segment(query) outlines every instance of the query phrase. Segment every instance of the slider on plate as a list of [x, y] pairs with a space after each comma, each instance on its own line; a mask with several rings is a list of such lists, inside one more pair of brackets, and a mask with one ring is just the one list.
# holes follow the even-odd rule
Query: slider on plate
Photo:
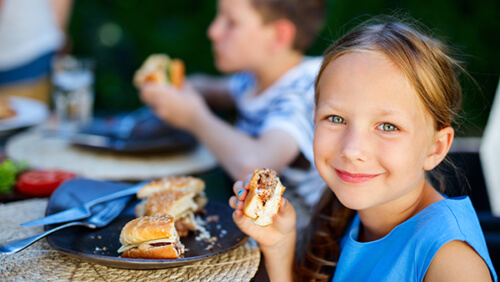
[[122, 245], [117, 252], [122, 253], [121, 257], [126, 258], [162, 259], [175, 259], [183, 256], [184, 252], [184, 245], [180, 242], [179, 237], [174, 225], [174, 218], [170, 215], [164, 214], [163, 215], [140, 217], [130, 221], [123, 227], [120, 236], [120, 242]]
[[208, 200], [204, 194], [205, 184], [203, 180], [193, 177], [178, 176], [174, 177], [169, 177], [155, 180], [144, 186], [137, 192], [137, 198], [144, 200], [136, 206], [135, 213], [136, 217], [151, 216], [165, 214], [169, 214], [173, 216], [175, 221], [175, 227], [180, 236], [186, 236], [191, 231], [197, 230], [197, 223], [195, 219], [195, 214], [203, 213]]

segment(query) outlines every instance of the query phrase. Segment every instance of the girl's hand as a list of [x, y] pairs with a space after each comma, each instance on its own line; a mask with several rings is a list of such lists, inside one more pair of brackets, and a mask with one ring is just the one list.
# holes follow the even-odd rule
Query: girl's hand
[[236, 224], [243, 232], [257, 241], [262, 249], [274, 249], [285, 245], [289, 246], [292, 240], [295, 245], [295, 231], [296, 217], [294, 208], [285, 198], [281, 197], [281, 205], [274, 221], [270, 226], [262, 227], [252, 223], [252, 219], [243, 214], [243, 204], [248, 194], [249, 188], [249, 181], [252, 175], [249, 175], [244, 183], [241, 181], [237, 181], [233, 186], [235, 196], [232, 196], [229, 201], [230, 206], [235, 210], [233, 214], [233, 219]]

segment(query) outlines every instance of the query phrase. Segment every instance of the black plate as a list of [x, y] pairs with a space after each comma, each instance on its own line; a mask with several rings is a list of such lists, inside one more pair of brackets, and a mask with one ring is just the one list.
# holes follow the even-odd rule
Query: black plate
[[[71, 227], [57, 232], [47, 237], [49, 244], [55, 249], [67, 255], [80, 259], [116, 268], [141, 269], [154, 269], [174, 267], [187, 264], [222, 254], [238, 247], [247, 240], [247, 236], [239, 230], [232, 220], [232, 209], [225, 203], [210, 201], [206, 207], [207, 213], [202, 219], [212, 215], [218, 215], [220, 221], [209, 223], [205, 226], [212, 236], [218, 238], [214, 244], [196, 240], [197, 233], [181, 238], [182, 243], [189, 249], [181, 259], [164, 259], [158, 260], [121, 258], [117, 252], [120, 246], [119, 237], [122, 228], [126, 223], [134, 218], [134, 208], [139, 201], [135, 198], [129, 202], [127, 207], [115, 221], [103, 228], [95, 230], [79, 227]], [[80, 205], [88, 201], [130, 186], [129, 184], [106, 182], [77, 178], [66, 182], [57, 189], [50, 198], [46, 213], [47, 215]], [[52, 225], [45, 228], [51, 228], [56, 225]]]
[[193, 136], [186, 132], [172, 127], [161, 120], [147, 107], [142, 107], [132, 113], [95, 117], [90, 124], [86, 125], [78, 130], [76, 134], [69, 136], [69, 142], [78, 146], [90, 149], [120, 153], [135, 154], [173, 152], [186, 151], [194, 148], [197, 144], [196, 140]]

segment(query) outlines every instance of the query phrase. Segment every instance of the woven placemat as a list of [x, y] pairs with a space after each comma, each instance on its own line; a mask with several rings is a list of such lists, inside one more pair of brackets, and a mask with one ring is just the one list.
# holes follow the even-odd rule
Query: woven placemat
[[127, 180], [134, 181], [148, 180], [167, 176], [193, 174], [210, 170], [217, 165], [217, 160], [206, 147], [199, 145], [192, 151], [174, 154], [170, 153], [157, 154], [129, 155], [81, 148], [70, 144], [62, 138], [43, 135], [42, 128], [38, 127], [10, 137], [6, 145], [5, 150], [8, 157], [16, 161], [27, 161], [30, 166], [39, 169], [60, 169], [73, 172], [83, 177], [102, 180], [117, 181]]
[[[250, 281], [257, 271], [260, 260], [260, 250], [253, 241], [249, 240], [243, 245], [236, 249], [218, 256], [179, 267], [154, 270], [132, 270], [113, 268], [76, 259], [66, 256], [51, 248], [46, 240], [42, 239], [19, 253], [8, 255], [0, 254], [0, 281], [66, 281], [70, 280], [81, 281], [156, 281], [160, 280], [167, 281]], [[0, 204], [0, 243], [37, 234], [43, 231], [42, 226], [26, 227], [21, 227], [20, 223], [39, 218], [43, 216], [48, 203], [47, 199], [32, 199], [8, 204]]]

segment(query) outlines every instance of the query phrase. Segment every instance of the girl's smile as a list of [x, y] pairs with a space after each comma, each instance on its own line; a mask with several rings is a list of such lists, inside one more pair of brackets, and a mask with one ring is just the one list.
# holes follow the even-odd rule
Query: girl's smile
[[433, 151], [436, 131], [432, 119], [415, 91], [410, 85], [406, 76], [386, 57], [378, 52], [364, 53], [359, 52], [342, 55], [329, 64], [325, 69], [317, 90], [319, 94], [315, 116], [316, 127], [314, 140], [315, 162], [320, 174], [344, 205], [357, 211], [390, 206], [399, 203], [414, 203], [424, 186], [425, 180], [425, 170], [431, 169], [428, 161]]
[[346, 171], [335, 169], [336, 172], [340, 179], [346, 182], [353, 183], [362, 183], [367, 182], [377, 177], [382, 174], [368, 174], [354, 173], [350, 173]]

